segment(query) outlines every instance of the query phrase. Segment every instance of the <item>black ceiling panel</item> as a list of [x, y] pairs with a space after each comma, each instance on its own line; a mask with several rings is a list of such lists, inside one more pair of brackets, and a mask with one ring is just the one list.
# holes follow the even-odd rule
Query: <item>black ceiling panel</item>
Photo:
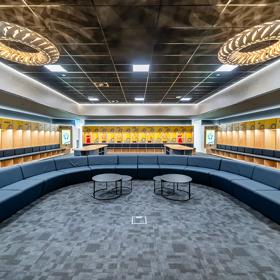
[[[2, 0], [0, 6], [1, 20], [19, 24], [40, 33], [57, 45], [61, 55], [57, 63], [63, 66], [69, 72], [65, 73], [52, 73], [44, 67], [27, 66], [0, 60], [15, 69], [47, 85], [79, 103], [89, 103], [88, 97], [96, 97], [101, 102], [134, 102], [134, 97], [146, 97], [144, 102], [159, 103], [169, 103], [180, 102], [178, 96], [187, 96], [191, 98], [190, 103], [196, 103], [262, 68], [266, 64], [240, 67], [231, 72], [215, 72], [221, 65], [217, 57], [217, 53], [224, 42], [236, 34], [247, 28], [267, 21], [279, 19], [280, 9], [280, 2], [275, 0], [231, 0], [78, 0], [27, 0], [23, 1], [13, 0]], [[133, 73], [131, 64], [150, 64], [150, 73]], [[109, 87], [95, 87], [95, 82], [107, 82]]]

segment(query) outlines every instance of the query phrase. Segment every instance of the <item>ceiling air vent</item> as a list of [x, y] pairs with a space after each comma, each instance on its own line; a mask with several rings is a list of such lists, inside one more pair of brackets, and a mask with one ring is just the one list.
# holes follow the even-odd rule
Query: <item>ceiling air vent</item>
[[95, 82], [94, 85], [98, 88], [108, 88], [109, 86], [110, 85], [106, 82]]

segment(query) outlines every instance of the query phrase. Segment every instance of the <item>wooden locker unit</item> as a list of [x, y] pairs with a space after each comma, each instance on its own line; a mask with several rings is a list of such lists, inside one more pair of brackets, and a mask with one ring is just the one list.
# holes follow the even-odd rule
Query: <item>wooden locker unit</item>
[[280, 150], [280, 117], [278, 120], [277, 118], [276, 133], [276, 150]]
[[32, 122], [31, 125], [31, 145], [34, 146], [38, 146], [39, 144], [39, 124], [34, 122]]
[[233, 131], [232, 133], [233, 128], [232, 124], [227, 124], [226, 129], [226, 144], [228, 145], [232, 145], [232, 140], [233, 142], [232, 135]]
[[44, 138], [45, 133], [44, 128], [44, 123], [39, 123], [38, 126], [38, 132], [39, 130], [38, 135], [39, 145], [44, 145], [45, 137]]
[[266, 146], [264, 144], [265, 134], [265, 122], [264, 120], [260, 120], [255, 122], [255, 147], [258, 148], [262, 149]]
[[239, 146], [246, 146], [246, 123], [240, 123], [239, 126], [239, 131], [238, 129], [239, 135], [238, 137], [239, 141]]
[[268, 119], [270, 120], [265, 120], [265, 124], [264, 139], [264, 148], [267, 149], [275, 150], [276, 148], [276, 134], [277, 120], [275, 119]]
[[23, 123], [24, 122], [15, 120], [14, 122], [13, 120], [13, 148], [19, 148], [23, 147]]
[[222, 133], [221, 132], [222, 139], [221, 144], [227, 144], [227, 140], [226, 136], [227, 130], [227, 126], [226, 125], [222, 125], [221, 127]]
[[251, 121], [246, 123], [246, 146], [249, 147], [255, 147], [255, 122]]
[[216, 136], [217, 140], [217, 144], [222, 144], [222, 130], [220, 125], [217, 130]]
[[238, 123], [234, 123], [232, 127], [232, 145], [234, 146], [238, 146], [239, 142], [239, 125]]
[[23, 142], [23, 147], [27, 147], [32, 146], [31, 135], [31, 124], [30, 122], [24, 121], [23, 124], [23, 139], [22, 144]]
[[51, 125], [46, 123], [44, 125], [44, 145], [50, 145], [50, 135]]
[[2, 134], [1, 132], [2, 140], [2, 149], [12, 149], [13, 147], [13, 121], [9, 119], [3, 119], [2, 122]]

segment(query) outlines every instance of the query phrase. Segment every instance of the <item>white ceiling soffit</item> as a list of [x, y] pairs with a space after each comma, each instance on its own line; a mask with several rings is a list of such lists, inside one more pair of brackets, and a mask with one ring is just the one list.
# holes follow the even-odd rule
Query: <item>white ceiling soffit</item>
[[[29, 99], [33, 101], [50, 107], [55, 108], [72, 113], [77, 113], [79, 104], [47, 86], [46, 86], [39, 82], [2, 63], [0, 61], [0, 90], [2, 90]], [[1, 97], [0, 99], [0, 106], [1, 104]]]
[[96, 116], [121, 116], [125, 115], [134, 116], [158, 116], [162, 115], [171, 116], [195, 116], [229, 106], [280, 88], [280, 59], [266, 67], [229, 87], [206, 99], [198, 104], [120, 104], [79, 104], [71, 99], [25, 75], [0, 62], [0, 90], [12, 93], [44, 105], [64, 111], [79, 115]]

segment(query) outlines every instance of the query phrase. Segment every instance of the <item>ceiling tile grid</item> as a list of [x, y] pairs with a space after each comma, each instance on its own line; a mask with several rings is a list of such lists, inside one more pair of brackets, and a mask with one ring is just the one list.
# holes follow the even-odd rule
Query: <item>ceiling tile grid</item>
[[[231, 72], [215, 72], [221, 65], [217, 57], [218, 50], [226, 40], [245, 29], [264, 22], [279, 19], [280, 7], [280, 2], [275, 0], [167, 0], [27, 0], [2, 0], [0, 4], [0, 20], [11, 22], [31, 29], [45, 36], [58, 46], [61, 55], [57, 63], [67, 70], [67, 73], [54, 73], [41, 66], [27, 66], [0, 60], [15, 69], [47, 85], [79, 103], [91, 103], [88, 98], [93, 97], [98, 98], [100, 103], [134, 103], [136, 97], [145, 97], [144, 103], [179, 103], [181, 97], [191, 97], [189, 103], [197, 103], [265, 66], [265, 64], [239, 67]], [[148, 73], [136, 73], [132, 71], [132, 64], [150, 64], [150, 69]], [[96, 83], [108, 82], [109, 87], [96, 87]]]

